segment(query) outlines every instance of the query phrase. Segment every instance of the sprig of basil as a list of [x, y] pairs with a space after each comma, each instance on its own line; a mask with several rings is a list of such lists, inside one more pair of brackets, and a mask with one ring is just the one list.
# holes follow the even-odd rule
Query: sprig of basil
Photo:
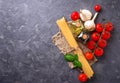
[[78, 61], [78, 55], [76, 54], [66, 54], [65, 53], [64, 58], [67, 62], [72, 62], [74, 66], [74, 68], [82, 68], [82, 65], [80, 61]]

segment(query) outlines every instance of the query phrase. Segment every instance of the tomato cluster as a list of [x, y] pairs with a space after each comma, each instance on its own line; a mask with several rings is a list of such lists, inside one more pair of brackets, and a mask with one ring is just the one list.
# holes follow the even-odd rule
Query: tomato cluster
[[91, 35], [91, 40], [87, 42], [87, 46], [90, 50], [94, 50], [93, 51], [96, 56], [102, 56], [104, 52], [103, 49], [104, 48], [106, 47], [107, 43], [107, 41], [110, 37], [111, 36], [110, 31], [114, 30], [113, 29], [113, 26], [111, 22], [106, 22], [105, 24], [97, 23], [96, 26], [95, 33], [94, 31]]

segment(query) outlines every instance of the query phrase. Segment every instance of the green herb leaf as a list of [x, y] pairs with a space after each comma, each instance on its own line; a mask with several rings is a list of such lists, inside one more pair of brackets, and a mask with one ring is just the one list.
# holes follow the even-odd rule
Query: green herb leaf
[[64, 57], [65, 60], [69, 62], [73, 62], [75, 59], [75, 57], [71, 54], [65, 54]]
[[81, 62], [77, 61], [79, 60], [74, 60], [76, 61], [73, 61], [73, 64], [75, 68], [82, 68], [82, 66]]
[[74, 55], [73, 55], [76, 61], [77, 59], [78, 61], [78, 55], [76, 54]]

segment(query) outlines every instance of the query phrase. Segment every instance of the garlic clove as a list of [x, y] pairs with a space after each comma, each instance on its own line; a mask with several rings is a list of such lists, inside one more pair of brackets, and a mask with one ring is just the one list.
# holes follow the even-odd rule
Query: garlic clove
[[83, 9], [84, 10], [80, 10], [80, 16], [82, 21], [87, 21], [91, 19], [92, 15], [92, 14], [89, 10]]

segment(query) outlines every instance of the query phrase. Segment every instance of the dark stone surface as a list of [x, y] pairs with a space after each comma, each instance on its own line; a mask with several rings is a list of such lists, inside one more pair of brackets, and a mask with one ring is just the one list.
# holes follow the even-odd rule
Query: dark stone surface
[[119, 83], [120, 81], [120, 47], [120, 23], [119, 25], [120, 19], [120, 0], [0, 0], [0, 83], [80, 83], [77, 79], [78, 72], [69, 68], [63, 58], [62, 54], [59, 53], [59, 51], [54, 45], [51, 40], [51, 36], [55, 34], [58, 30], [58, 28], [55, 22], [60, 17], [64, 16], [68, 19], [69, 19], [69, 15], [72, 11], [76, 10], [78, 11], [83, 8], [91, 10], [93, 14], [94, 13], [93, 6], [96, 4], [101, 4], [103, 10], [99, 15], [97, 21], [101, 23], [102, 19], [107, 19], [113, 22], [115, 28], [111, 35], [111, 39], [108, 41], [108, 45], [105, 49], [104, 52], [105, 52], [103, 57], [98, 60], [100, 61], [93, 65], [93, 69], [95, 73], [93, 80], [89, 80], [88, 83]]

